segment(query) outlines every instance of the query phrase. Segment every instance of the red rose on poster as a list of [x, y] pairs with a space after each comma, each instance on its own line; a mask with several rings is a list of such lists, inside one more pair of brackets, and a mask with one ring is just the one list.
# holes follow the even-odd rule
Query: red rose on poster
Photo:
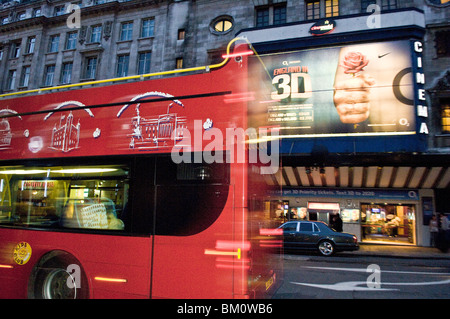
[[350, 74], [355, 74], [361, 71], [363, 71], [363, 68], [366, 67], [369, 62], [369, 61], [366, 57], [366, 56], [359, 52], [348, 52], [345, 56], [342, 64], [340, 65], [345, 69], [343, 73]]

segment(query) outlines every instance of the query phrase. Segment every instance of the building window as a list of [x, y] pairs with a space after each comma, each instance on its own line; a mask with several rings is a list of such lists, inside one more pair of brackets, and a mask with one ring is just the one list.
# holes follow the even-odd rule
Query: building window
[[65, 10], [65, 5], [60, 5], [62, 6], [56, 6], [54, 9], [54, 16], [58, 16], [63, 15], [66, 13]]
[[441, 100], [441, 119], [442, 129], [442, 133], [446, 133], [450, 134], [450, 99], [445, 99]]
[[376, 0], [361, 0], [361, 11], [362, 13], [366, 13], [367, 12], [367, 8], [371, 5], [375, 4], [376, 6], [377, 2]]
[[17, 20], [24, 20], [26, 17], [26, 12], [24, 11], [20, 12], [17, 14]]
[[16, 82], [17, 71], [15, 70], [10, 70], [8, 73], [7, 81], [5, 90], [14, 90], [15, 88], [15, 80]]
[[142, 20], [141, 32], [140, 37], [145, 38], [154, 36], [154, 18], [148, 18]]
[[133, 24], [133, 22], [126, 22], [121, 24], [120, 41], [127, 41], [132, 40]]
[[280, 5], [274, 7], [274, 14], [273, 23], [274, 25], [278, 25], [286, 23], [286, 5]]
[[67, 63], [63, 63], [62, 67], [61, 76], [61, 83], [63, 84], [67, 84], [71, 83], [72, 77], [73, 62], [68, 62]]
[[119, 77], [124, 77], [128, 75], [129, 57], [129, 55], [121, 55], [119, 56], [118, 57], [117, 67], [116, 76]]
[[339, 0], [326, 0], [325, 3], [325, 17], [331, 17], [338, 16], [339, 14]]
[[308, 20], [315, 19], [319, 19], [320, 17], [320, 1], [316, 0], [309, 0], [305, 2], [306, 8], [306, 19]]
[[11, 48], [11, 58], [18, 58], [20, 56], [21, 42], [22, 41], [15, 41], [17, 42], [13, 42]]
[[143, 53], [139, 53], [138, 68], [138, 74], [145, 74], [150, 72], [151, 53], [152, 52], [141, 52]]
[[34, 8], [32, 13], [32, 17], [37, 17], [41, 16], [41, 8]]
[[10, 23], [9, 22], [9, 17], [2, 17], [1, 19], [1, 23], [2, 25]]
[[450, 30], [442, 30], [444, 31], [439, 31], [435, 32], [435, 42], [436, 54], [438, 58], [441, 57], [449, 57], [450, 55]]
[[27, 39], [26, 52], [24, 53], [29, 54], [34, 53], [35, 46], [36, 40], [36, 38], [34, 37], [30, 37]]
[[219, 33], [223, 33], [228, 31], [232, 28], [233, 24], [232, 21], [231, 21], [227, 19], [222, 19], [220, 20], [214, 24], [214, 30]]
[[426, 1], [435, 6], [441, 6], [446, 7], [444, 6], [448, 5], [448, 2], [450, 1], [446, 0], [428, 0]]
[[29, 84], [30, 74], [31, 68], [30, 66], [27, 66], [23, 67], [20, 80], [19, 86], [22, 87], [27, 87]]
[[48, 52], [51, 53], [58, 52], [59, 45], [59, 41], [60, 37], [59, 35], [54, 35], [50, 36], [49, 48]]
[[382, 5], [381, 9], [383, 10], [387, 10], [396, 9], [397, 7], [397, 1], [395, 0], [382, 0]]
[[92, 26], [91, 29], [90, 39], [90, 43], [100, 43], [101, 41], [102, 30], [102, 26], [100, 25], [95, 25], [97, 26]]
[[65, 46], [65, 50], [71, 50], [76, 48], [77, 36], [78, 35], [76, 31], [75, 32], [71, 32], [67, 33], [66, 41]]
[[185, 29], [179, 29], [178, 31], [177, 40], [184, 40], [185, 38], [185, 33], [186, 35]]
[[44, 80], [44, 86], [53, 86], [54, 81], [55, 65], [49, 65], [45, 67]]
[[310, 20], [322, 18], [338, 16], [339, 14], [339, 0], [305, 0], [306, 14], [306, 20]]
[[276, 4], [278, 5], [260, 7], [256, 8], [256, 27], [262, 27], [272, 25], [278, 25], [286, 23], [286, 3]]
[[87, 57], [85, 61], [85, 69], [84, 78], [87, 79], [95, 79], [96, 75], [97, 61], [97, 57]]
[[256, 9], [256, 27], [261, 27], [268, 26], [269, 24], [269, 9], [268, 7], [266, 8], [260, 8]]
[[234, 25], [234, 21], [232, 17], [230, 16], [219, 16], [212, 20], [209, 27], [211, 33], [219, 35], [226, 34], [231, 31], [232, 31]]
[[179, 58], [177, 58], [176, 61], [176, 69], [182, 69], [183, 67], [183, 58], [181, 57]]

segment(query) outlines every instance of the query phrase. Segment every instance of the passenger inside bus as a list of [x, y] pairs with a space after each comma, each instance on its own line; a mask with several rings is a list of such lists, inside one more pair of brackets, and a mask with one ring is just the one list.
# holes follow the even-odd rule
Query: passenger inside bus
[[114, 203], [110, 200], [106, 198], [97, 199], [97, 198], [92, 199], [92, 198], [77, 199], [67, 198], [67, 202], [64, 208], [63, 213], [61, 216], [61, 226], [68, 228], [78, 228], [101, 229], [124, 230], [124, 224], [122, 220], [117, 218]]

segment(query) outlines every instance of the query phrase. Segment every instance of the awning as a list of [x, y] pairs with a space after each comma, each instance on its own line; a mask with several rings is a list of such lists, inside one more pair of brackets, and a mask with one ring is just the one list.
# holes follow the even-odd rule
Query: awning
[[442, 189], [450, 187], [450, 167], [438, 166], [440, 167], [431, 167], [421, 166], [417, 167], [409, 166], [341, 166], [337, 167], [333, 166], [283, 166], [275, 175], [264, 175], [267, 184], [297, 187], [327, 187], [356, 188], [389, 188], [434, 189]]

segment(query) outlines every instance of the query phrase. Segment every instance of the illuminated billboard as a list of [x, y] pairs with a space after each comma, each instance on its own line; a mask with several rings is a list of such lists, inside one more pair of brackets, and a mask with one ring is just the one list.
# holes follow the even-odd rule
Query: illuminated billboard
[[253, 116], [254, 125], [260, 126], [279, 127], [281, 136], [293, 138], [315, 137], [416, 135], [416, 118], [414, 104], [414, 91], [411, 46], [410, 40], [395, 41], [359, 44], [305, 50], [286, 53], [261, 55], [250, 59], [249, 66], [250, 76], [249, 80], [250, 88], [261, 96], [252, 107], [259, 116]]

